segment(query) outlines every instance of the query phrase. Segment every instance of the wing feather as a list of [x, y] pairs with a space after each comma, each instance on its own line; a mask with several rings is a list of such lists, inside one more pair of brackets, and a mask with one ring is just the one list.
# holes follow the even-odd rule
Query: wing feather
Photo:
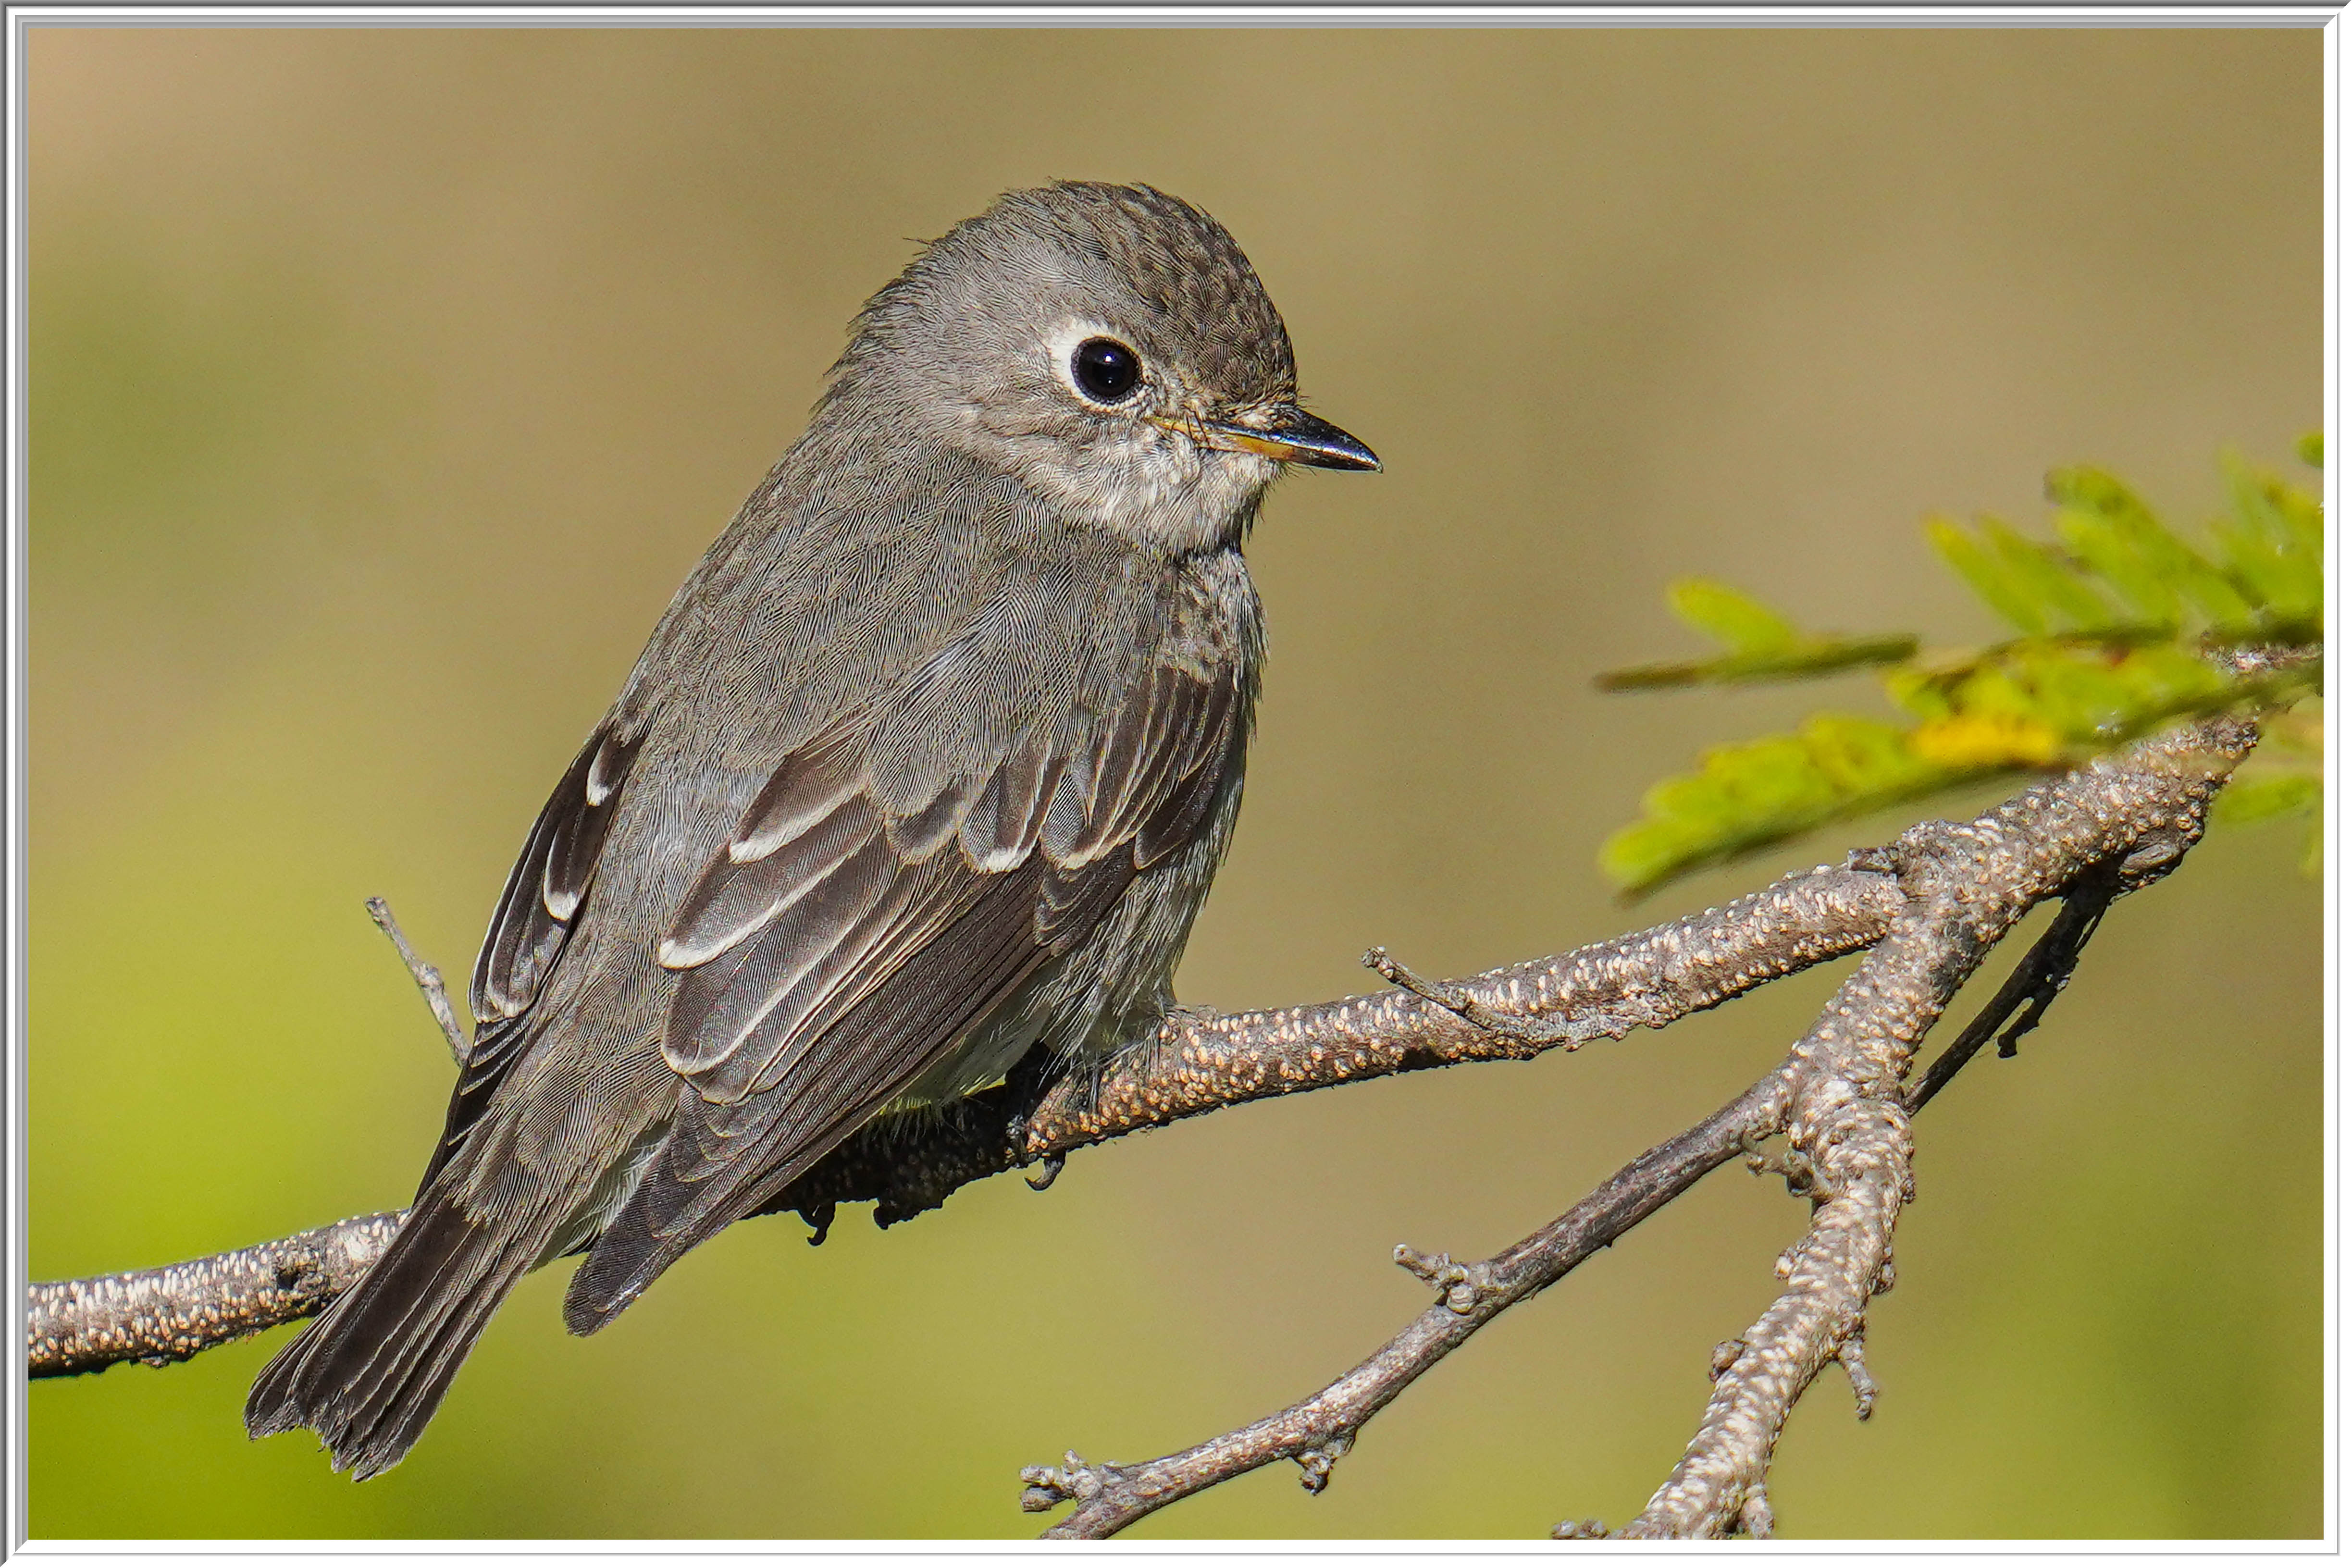
[[689, 892], [669, 932], [657, 947], [657, 961], [667, 968], [694, 971], [776, 923], [793, 904], [814, 893], [875, 841], [882, 822], [865, 797], [849, 794], [793, 840], [776, 841], [763, 857], [737, 856], [741, 838], [711, 862]]
[[1217, 790], [1198, 787], [1202, 779], [1225, 779], [1240, 773], [1248, 737], [1248, 716], [1236, 684], [1220, 681], [1210, 686], [1180, 787], [1166, 790], [1150, 807], [1137, 829], [1135, 852], [1139, 868], [1150, 869], [1199, 835], [1216, 800]]
[[739, 863], [761, 860], [793, 841], [851, 799], [860, 789], [862, 730], [855, 724], [835, 725], [785, 758], [756, 798], [728, 849], [729, 859]]
[[1032, 724], [986, 780], [966, 813], [960, 833], [962, 852], [976, 871], [993, 874], [1012, 870], [1028, 857], [1036, 843], [1045, 813], [1059, 779], [1062, 761], [1050, 750], [1044, 724]]
[[610, 720], [588, 738], [538, 816], [494, 912], [472, 978], [470, 998], [477, 1026], [446, 1115], [444, 1131], [418, 1188], [421, 1194], [461, 1145], [516, 1060], [528, 1035], [528, 1014], [592, 890], [595, 868], [643, 741], [643, 733], [625, 737]]
[[1108, 714], [1039, 713], [912, 810], [889, 810], [872, 775], [873, 719], [845, 719], [778, 765], [730, 844], [706, 867], [661, 948], [662, 962], [681, 973], [662, 1049], [686, 1082], [668, 1140], [575, 1281], [568, 1312], [576, 1329], [601, 1323], [686, 1249], [742, 1215], [927, 1071], [1042, 966], [1070, 952], [1109, 912], [1140, 873], [1204, 831], [1239, 765], [1246, 710], [1236, 666], [1201, 671], [1153, 661]]
[[591, 736], [556, 787], [533, 826], [499, 902], [476, 965], [470, 1003], [478, 1020], [515, 1017], [529, 1009], [564, 941], [587, 890], [644, 737], [622, 737], [609, 721]]
[[767, 1195], [824, 1156], [871, 1113], [877, 1070], [908, 1082], [933, 1054], [932, 1040], [958, 1038], [1018, 987], [1045, 957], [1033, 935], [1037, 886], [1050, 869], [1034, 857], [1014, 872], [989, 878], [977, 900], [911, 962], [889, 973], [875, 991], [816, 1041], [792, 1077], [768, 1092], [714, 1106], [684, 1088], [679, 1124], [569, 1285], [564, 1316], [572, 1333], [592, 1333], [618, 1313], [669, 1263], [737, 1218], [754, 1211]]

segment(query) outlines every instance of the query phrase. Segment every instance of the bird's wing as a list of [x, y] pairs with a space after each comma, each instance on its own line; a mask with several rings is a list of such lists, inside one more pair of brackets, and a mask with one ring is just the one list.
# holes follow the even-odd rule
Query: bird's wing
[[595, 866], [643, 737], [626, 735], [610, 719], [592, 735], [554, 789], [535, 823], [497, 905], [472, 978], [471, 1003], [478, 1019], [494, 1023], [520, 1015], [530, 1005], [570, 931], [593, 880]]
[[421, 1193], [456, 1151], [518, 1056], [530, 1009], [591, 893], [599, 857], [644, 737], [609, 719], [589, 737], [542, 809], [508, 879], [478, 956], [469, 991], [476, 1027], [447, 1113], [444, 1132], [419, 1187]]
[[566, 1314], [578, 1333], [604, 1322], [681, 1253], [746, 1213], [908, 1086], [1037, 968], [1078, 944], [1138, 875], [1198, 837], [1241, 760], [1248, 717], [1240, 664], [1153, 660], [1108, 712], [1050, 708], [940, 783], [928, 799], [886, 805], [871, 761], [887, 742], [869, 712], [837, 722], [785, 758], [687, 897], [656, 956], [680, 975], [663, 1048], [685, 1082], [679, 1121], [573, 1282]]

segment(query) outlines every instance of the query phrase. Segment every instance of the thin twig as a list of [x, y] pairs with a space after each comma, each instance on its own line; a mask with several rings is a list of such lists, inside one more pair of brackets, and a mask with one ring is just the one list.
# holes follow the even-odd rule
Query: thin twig
[[1465, 988], [1447, 981], [1430, 981], [1390, 955], [1385, 947], [1376, 946], [1365, 952], [1360, 962], [1399, 988], [1446, 1009], [1486, 1035], [1538, 1051], [1557, 1045], [1575, 1051], [1585, 1038], [1570, 1021], [1541, 1019], [1524, 1019], [1503, 1014], [1488, 1008]]
[[[1329, 1476], [1329, 1456], [1345, 1451], [1363, 1425], [1426, 1371], [1500, 1313], [1555, 1282], [1742, 1150], [1743, 1143], [1775, 1125], [1785, 1113], [1785, 1088], [1776, 1071], [1704, 1121], [1653, 1148], [1622, 1167], [1559, 1219], [1488, 1260], [1444, 1268], [1430, 1282], [1441, 1286], [1441, 1299], [1364, 1362], [1316, 1394], [1284, 1411], [1176, 1454], [1139, 1465], [1088, 1465], [1072, 1454], [1060, 1468], [1024, 1469], [1023, 1509], [1036, 1512], [1070, 1500], [1079, 1506], [1045, 1533], [1049, 1538], [1103, 1538], [1184, 1497], [1280, 1459], [1294, 1459], [1307, 1467], [1307, 1490], [1318, 1492]], [[1430, 1279], [1412, 1264], [1434, 1262], [1400, 1248], [1400, 1261]]]
[[455, 1015], [437, 968], [424, 961], [408, 943], [386, 899], [376, 895], [366, 900], [366, 909], [377, 926], [389, 936], [432, 1012], [456, 1061], [462, 1069], [467, 1059], [469, 1047], [463, 1030]]
[[[2047, 1007], [2066, 986], [2089, 940], [2120, 889], [2113, 877], [2095, 875], [2066, 895], [2056, 916], [1990, 1000], [1906, 1092], [1906, 1110], [1914, 1115], [1932, 1100], [1986, 1043], [2000, 1036], [1999, 1056], [2012, 1057], [2021, 1038], [2039, 1024]], [[2003, 1029], [2021, 1006], [2027, 1009], [2011, 1028]]]

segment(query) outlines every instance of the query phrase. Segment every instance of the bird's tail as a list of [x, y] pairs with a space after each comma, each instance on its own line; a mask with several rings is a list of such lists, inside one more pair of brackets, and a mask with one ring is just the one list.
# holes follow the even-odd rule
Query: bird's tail
[[254, 1438], [304, 1427], [315, 1430], [331, 1450], [335, 1470], [351, 1469], [361, 1480], [387, 1470], [404, 1458], [440, 1405], [451, 1380], [499, 1304], [538, 1260], [546, 1240], [541, 1226], [493, 1225], [471, 1216], [456, 1197], [436, 1184], [428, 1186], [390, 1248], [357, 1283], [276, 1355], [260, 1374], [247, 1400], [245, 1421]]

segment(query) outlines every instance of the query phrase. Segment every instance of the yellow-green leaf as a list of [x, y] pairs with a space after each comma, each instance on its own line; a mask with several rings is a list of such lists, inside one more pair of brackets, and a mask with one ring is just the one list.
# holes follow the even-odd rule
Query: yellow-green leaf
[[1925, 723], [1910, 735], [1910, 747], [1919, 758], [1943, 768], [1969, 770], [1997, 768], [2040, 768], [2053, 764], [2065, 751], [2062, 735], [2043, 723], [2016, 715], [1994, 713], [1965, 713]]
[[1667, 589], [1668, 605], [1680, 619], [1738, 653], [1765, 653], [1789, 648], [1799, 641], [1799, 632], [1787, 620], [1757, 601], [1717, 580], [1695, 578], [1677, 580]]
[[2017, 581], [2005, 564], [1973, 534], [1947, 519], [1934, 518], [1926, 525], [1930, 542], [1943, 559], [1993, 611], [2029, 635], [2042, 635], [2051, 630], [2046, 617], [2032, 591]]
[[2298, 771], [2275, 773], [2245, 771], [2231, 780], [2212, 800], [2210, 819], [2216, 823], [2242, 824], [2317, 808], [2322, 793], [2321, 780], [2316, 773]]

